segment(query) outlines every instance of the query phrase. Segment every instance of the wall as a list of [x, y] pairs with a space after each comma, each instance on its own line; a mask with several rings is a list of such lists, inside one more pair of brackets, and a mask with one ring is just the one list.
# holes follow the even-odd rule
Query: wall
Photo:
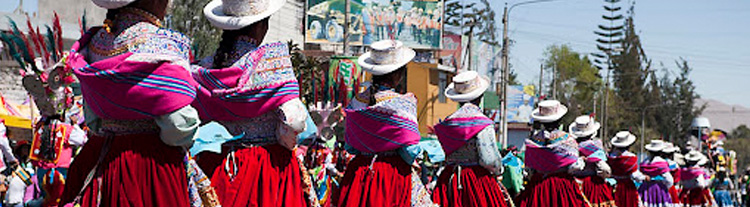
[[72, 23], [77, 25], [79, 20], [83, 14], [84, 10], [86, 11], [86, 15], [87, 25], [90, 27], [96, 25], [101, 25], [106, 15], [106, 10], [94, 5], [91, 0], [38, 0], [38, 18], [47, 21], [51, 21], [53, 16], [53, 12], [57, 12], [60, 17], [62, 22]]
[[[427, 126], [432, 126], [438, 123], [440, 119], [443, 119], [454, 112], [459, 104], [447, 98], [445, 103], [440, 103], [438, 100], [439, 88], [439, 74], [441, 71], [435, 70], [438, 64], [422, 63], [416, 63], [412, 62], [407, 65], [408, 69], [407, 76], [407, 91], [414, 93], [418, 100], [418, 109], [417, 109], [420, 132], [424, 138], [428, 131]], [[449, 74], [445, 79], [449, 82], [452, 78]]]
[[266, 43], [279, 41], [286, 42], [291, 39], [294, 43], [298, 44], [300, 48], [304, 48], [304, 36], [303, 32], [304, 28], [303, 22], [304, 12], [304, 3], [302, 2], [292, 0], [288, 0], [282, 9], [273, 15], [271, 17], [269, 21], [269, 29], [264, 40]]

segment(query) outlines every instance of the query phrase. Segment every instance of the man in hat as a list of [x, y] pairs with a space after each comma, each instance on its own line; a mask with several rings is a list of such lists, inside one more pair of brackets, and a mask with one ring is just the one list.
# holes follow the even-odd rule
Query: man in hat
[[615, 206], [615, 202], [612, 194], [613, 190], [605, 180], [611, 174], [611, 170], [607, 162], [607, 157], [601, 140], [595, 137], [601, 125], [600, 123], [595, 121], [591, 115], [584, 115], [576, 118], [574, 122], [569, 125], [569, 133], [576, 137], [579, 147], [579, 152], [585, 161], [585, 169], [581, 171], [573, 174], [583, 182], [582, 186], [584, 194], [592, 205], [597, 206]]
[[371, 51], [359, 57], [358, 62], [364, 70], [373, 75], [371, 86], [355, 97], [346, 109], [346, 149], [356, 157], [348, 163], [339, 191], [334, 194], [334, 203], [339, 207], [354, 206], [428, 206], [432, 203], [426, 190], [412, 166], [417, 166], [414, 159], [423, 152], [418, 143], [421, 138], [418, 130], [417, 117], [417, 101], [414, 95], [406, 92], [405, 81], [407, 65], [415, 56], [415, 52], [399, 41], [383, 40], [370, 45]]
[[71, 165], [61, 204], [76, 203], [83, 206], [190, 206], [185, 148], [191, 145], [199, 123], [198, 114], [190, 105], [195, 97], [197, 85], [188, 71], [190, 58], [190, 40], [180, 33], [164, 28], [162, 23], [167, 13], [169, 0], [91, 0], [97, 5], [108, 10], [103, 26], [90, 29], [73, 47], [65, 62], [77, 77], [80, 82], [85, 102], [85, 120], [90, 129], [89, 139]]
[[614, 194], [615, 204], [619, 207], [638, 207], [640, 202], [639, 195], [634, 181], [642, 182], [643, 180], [648, 179], [638, 169], [638, 156], [628, 150], [632, 144], [636, 141], [636, 136], [627, 131], [619, 131], [614, 137], [609, 140], [613, 148], [608, 156], [608, 160], [607, 161], [612, 170], [612, 176], [616, 179], [617, 183], [615, 187], [615, 196]]
[[670, 170], [668, 162], [664, 158], [661, 152], [666, 146], [665, 142], [661, 140], [651, 140], [651, 142], [645, 146], [646, 150], [649, 152], [649, 156], [640, 165], [640, 171], [649, 177], [640, 185], [638, 191], [641, 196], [641, 202], [643, 206], [670, 206], [673, 202], [668, 190], [674, 183], [672, 175], [669, 172]]
[[203, 59], [198, 67], [193, 66], [192, 75], [201, 87], [193, 106], [197, 109], [202, 121], [215, 121], [226, 127], [229, 133], [239, 138], [229, 140], [222, 145], [222, 166], [215, 171], [211, 180], [222, 206], [319, 206], [318, 202], [307, 170], [295, 154], [297, 143], [297, 135], [305, 130], [308, 114], [306, 108], [299, 98], [299, 86], [292, 67], [288, 46], [284, 43], [278, 42], [261, 45], [269, 27], [269, 18], [286, 4], [285, 0], [270, 1], [266, 0], [213, 0], [203, 8], [205, 17], [213, 26], [223, 30], [219, 47], [214, 55]]
[[466, 71], [460, 73], [453, 78], [453, 83], [449, 84], [445, 92], [446, 97], [460, 103], [461, 108], [449, 116], [443, 121], [434, 126], [434, 130], [446, 155], [447, 166], [438, 179], [438, 183], [433, 195], [435, 203], [444, 206], [508, 206], [506, 199], [495, 177], [502, 175], [503, 170], [500, 153], [495, 145], [495, 131], [493, 125], [493, 121], [483, 114], [479, 105], [485, 91], [490, 85], [487, 77], [479, 75], [476, 71]]
[[683, 187], [682, 191], [680, 193], [679, 197], [682, 204], [692, 206], [712, 206], [712, 200], [709, 195], [705, 195], [705, 191], [708, 186], [708, 180], [706, 180], [705, 169], [699, 165], [704, 156], [698, 150], [692, 150], [685, 155], [686, 165], [688, 167], [681, 168], [680, 183]]
[[534, 171], [528, 186], [524, 192], [519, 197], [520, 207], [548, 206], [552, 207], [561, 206], [588, 206], [587, 202], [572, 173], [583, 169], [585, 165], [583, 160], [579, 158], [578, 145], [573, 136], [560, 129], [560, 120], [568, 111], [567, 107], [556, 100], [548, 100], [539, 102], [539, 106], [531, 115], [535, 122], [541, 123], [541, 129], [525, 142], [526, 147], [525, 160], [526, 165]]

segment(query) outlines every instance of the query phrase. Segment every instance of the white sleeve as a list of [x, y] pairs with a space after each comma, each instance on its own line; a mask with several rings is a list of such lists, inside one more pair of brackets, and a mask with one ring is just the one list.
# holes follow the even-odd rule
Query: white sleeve
[[295, 98], [284, 103], [280, 106], [277, 111], [279, 118], [281, 121], [278, 127], [276, 132], [279, 143], [286, 148], [290, 149], [290, 150], [295, 148], [297, 144], [297, 134], [305, 131], [306, 125], [305, 121], [307, 120], [308, 113], [304, 105], [299, 98]]
[[600, 160], [602, 161], [597, 162], [597, 174], [602, 177], [609, 177], [611, 174], [611, 169], [609, 165], [604, 160]]
[[166, 144], [172, 146], [182, 146], [187, 147], [192, 145], [193, 141], [197, 136], [200, 121], [197, 110], [188, 105], [168, 114], [160, 116], [155, 119], [156, 124], [160, 127], [160, 139]]
[[635, 171], [635, 172], [631, 174], [631, 178], [636, 181], [641, 182], [645, 180], [646, 178], [646, 176], [642, 173], [639, 171]]
[[1, 136], [0, 139], [0, 151], [2, 151], [3, 157], [7, 160], [5, 161], [12, 162], [17, 161], [17, 160], [14, 155], [10, 146], [8, 138], [4, 136]]
[[696, 182], [698, 186], [698, 187], [703, 188], [709, 187], [708, 186], [708, 184], [703, 175], [701, 175], [696, 178]]
[[70, 134], [69, 137], [68, 141], [70, 145], [79, 146], [80, 146], [84, 145], [87, 141], [87, 137], [85, 131], [82, 130], [78, 125], [74, 124], [73, 125], [73, 129]]
[[494, 141], [495, 139], [495, 132], [493, 126], [487, 126], [476, 135], [477, 141], [477, 148], [479, 160], [480, 165], [488, 170], [492, 173], [496, 175], [500, 175], [503, 173], [502, 158], [500, 154]]
[[574, 163], [568, 166], [568, 172], [572, 173], [577, 172], [584, 170], [585, 166], [585, 161], [582, 159], [584, 158], [579, 157]]
[[666, 172], [661, 175], [664, 179], [659, 181], [661, 182], [666, 186], [669, 188], [670, 187], [674, 185], [674, 179], [670, 172]]

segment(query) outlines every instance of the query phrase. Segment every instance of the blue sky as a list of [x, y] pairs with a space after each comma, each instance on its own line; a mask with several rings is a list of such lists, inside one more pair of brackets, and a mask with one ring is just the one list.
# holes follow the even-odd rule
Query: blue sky
[[[677, 75], [675, 61], [681, 57], [687, 60], [693, 69], [691, 77], [702, 97], [750, 107], [750, 48], [750, 1], [741, 0], [708, 1], [698, 0], [640, 0], [635, 4], [635, 23], [647, 55], [653, 60], [654, 68], [661, 71], [660, 63], [672, 70], [672, 75]], [[604, 23], [600, 16], [604, 13], [602, 0], [559, 0], [555, 1], [518, 6], [510, 14], [509, 36], [516, 41], [510, 53], [510, 62], [523, 83], [537, 83], [542, 54], [546, 47], [553, 44], [568, 44], [575, 50], [582, 53], [596, 52], [596, 36], [593, 32], [599, 24]], [[0, 5], [4, 5], [0, 10], [6, 12], [11, 11], [17, 7], [18, 0], [0, 0]], [[507, 2], [500, 0], [489, 0], [498, 15], [498, 24], [500, 24], [503, 6]], [[37, 0], [25, 0], [25, 9], [32, 12], [36, 10]], [[628, 0], [622, 0], [623, 7], [627, 7]], [[507, 1], [508, 5], [523, 1]], [[463, 0], [468, 2], [477, 0]], [[548, 75], [545, 80], [550, 80]]]
[[[681, 57], [687, 60], [693, 69], [691, 77], [697, 88], [698, 93], [704, 98], [715, 99], [726, 103], [750, 106], [750, 48], [750, 6], [750, 1], [742, 0], [710, 1], [690, 0], [642, 0], [635, 3], [635, 25], [640, 36], [646, 53], [653, 61], [653, 69], [661, 70], [660, 63], [672, 70], [673, 76], [678, 75], [675, 61]], [[568, 44], [575, 50], [582, 53], [596, 52], [596, 35], [592, 32], [597, 29], [597, 25], [606, 22], [600, 17], [604, 13], [602, 0], [560, 0], [519, 6], [513, 9], [510, 15], [509, 37], [516, 41], [510, 52], [510, 62], [523, 83], [537, 83], [543, 51], [548, 46], [554, 44]], [[499, 25], [505, 1], [490, 0], [498, 16]], [[623, 7], [627, 8], [627, 0], [622, 0]], [[508, 1], [509, 5], [523, 1]], [[548, 75], [545, 80], [550, 80]]]

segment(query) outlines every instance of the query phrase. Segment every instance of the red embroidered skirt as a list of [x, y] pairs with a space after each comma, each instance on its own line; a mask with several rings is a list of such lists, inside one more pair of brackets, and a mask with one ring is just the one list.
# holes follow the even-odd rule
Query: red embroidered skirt
[[580, 207], [584, 206], [587, 207], [591, 205], [586, 200], [578, 184], [572, 175], [565, 173], [561, 173], [549, 174], [545, 176], [540, 173], [536, 173], [531, 179], [527, 188], [519, 197], [519, 207]]
[[693, 188], [689, 189], [683, 189], [679, 196], [680, 200], [681, 203], [690, 206], [712, 206], [712, 204], [710, 194], [707, 189], [705, 190], [702, 188]]
[[593, 206], [604, 207], [612, 207], [616, 206], [615, 204], [613, 190], [603, 178], [599, 176], [586, 176], [588, 177], [579, 178], [582, 182], [582, 189], [583, 193], [589, 201]]
[[[411, 204], [411, 190], [412, 186], [411, 175], [412, 171], [410, 166], [399, 155], [383, 156], [378, 156], [373, 164], [373, 156], [369, 156], [357, 155], [347, 166], [345, 174], [341, 181], [339, 190], [333, 194], [334, 203], [339, 207], [409, 207]], [[372, 169], [369, 168], [372, 162]]]
[[[481, 166], [462, 167], [460, 176], [457, 169], [454, 165], [447, 166], [438, 179], [437, 184], [432, 196], [433, 202], [442, 206], [467, 207], [478, 207], [485, 206], [504, 207], [508, 206], [503, 193], [495, 177], [487, 170]], [[459, 175], [462, 189], [458, 189], [459, 183]]]
[[[216, 169], [211, 179], [222, 206], [227, 207], [294, 207], [307, 206], [303, 188], [302, 176], [298, 160], [291, 151], [278, 144], [238, 149], [234, 151], [234, 160], [225, 159]], [[237, 174], [230, 178], [230, 173]], [[230, 150], [225, 150], [225, 155]], [[225, 168], [228, 163], [229, 169]]]
[[[185, 153], [181, 148], [169, 146], [162, 142], [158, 134], [140, 134], [116, 136], [111, 140], [108, 152], [100, 165], [101, 183], [94, 179], [85, 191], [82, 197], [82, 206], [96, 206], [97, 195], [101, 195], [100, 206], [140, 207], [153, 206], [189, 206], [187, 186], [186, 168], [184, 164]], [[88, 174], [98, 161], [105, 139], [97, 136], [90, 136], [80, 153], [71, 164], [61, 204], [70, 203], [78, 194]]]
[[618, 207], [638, 207], [640, 202], [639, 195], [634, 183], [630, 178], [625, 179], [617, 179], [617, 183], [615, 187], [614, 194], [614, 198], [615, 202]]

